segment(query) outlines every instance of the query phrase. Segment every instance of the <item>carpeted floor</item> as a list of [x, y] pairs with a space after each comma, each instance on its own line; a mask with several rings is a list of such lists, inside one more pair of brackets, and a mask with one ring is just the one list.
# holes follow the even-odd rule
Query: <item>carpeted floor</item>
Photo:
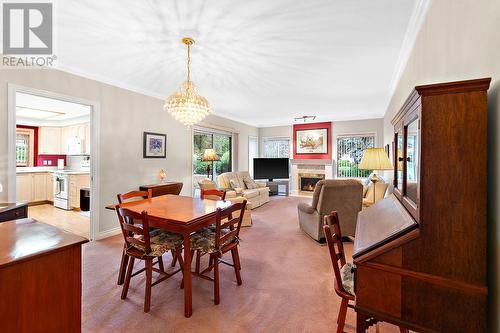
[[[143, 313], [144, 281], [142, 274], [132, 279], [127, 301], [120, 299], [121, 287], [116, 285], [122, 242], [121, 235], [85, 245], [83, 253], [83, 313], [82, 318], [83, 332], [330, 332], [335, 331], [339, 300], [333, 289], [333, 273], [327, 247], [320, 245], [301, 232], [298, 226], [296, 206], [298, 202], [311, 199], [292, 197], [273, 197], [271, 202], [252, 211], [254, 225], [249, 228], [242, 228], [240, 251], [243, 285], [237, 287], [233, 268], [223, 265], [221, 269], [221, 305], [213, 305], [213, 286], [211, 282], [193, 277], [193, 316], [186, 319], [183, 314], [183, 292], [179, 287], [182, 275], [177, 275], [153, 287], [151, 313]], [[353, 310], [348, 310], [345, 332], [355, 332], [355, 316]], [[380, 332], [399, 332], [395, 327], [381, 324]], [[350, 255], [353, 245], [346, 242], [345, 250]], [[165, 263], [169, 262], [170, 256], [166, 254]]]

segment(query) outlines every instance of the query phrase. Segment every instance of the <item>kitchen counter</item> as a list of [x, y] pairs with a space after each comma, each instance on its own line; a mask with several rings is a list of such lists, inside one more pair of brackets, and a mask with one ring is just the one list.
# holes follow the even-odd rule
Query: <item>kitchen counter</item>
[[16, 170], [16, 174], [33, 173], [45, 173], [55, 171], [57, 171], [58, 170], [54, 167], [17, 167]]
[[54, 173], [61, 173], [71, 175], [90, 174], [90, 171], [78, 170], [54, 170], [49, 172]]

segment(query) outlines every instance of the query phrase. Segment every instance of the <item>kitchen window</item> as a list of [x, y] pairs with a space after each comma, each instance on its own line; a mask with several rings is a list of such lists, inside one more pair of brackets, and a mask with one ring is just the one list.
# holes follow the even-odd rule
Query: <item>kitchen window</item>
[[16, 139], [15, 143], [16, 153], [16, 167], [27, 167], [34, 166], [34, 129], [16, 128]]

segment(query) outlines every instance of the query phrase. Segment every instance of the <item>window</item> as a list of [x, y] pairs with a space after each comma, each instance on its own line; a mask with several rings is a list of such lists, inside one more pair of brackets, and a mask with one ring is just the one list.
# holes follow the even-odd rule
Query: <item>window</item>
[[34, 129], [16, 128], [16, 139], [15, 143], [16, 153], [16, 166], [21, 167], [34, 166]]
[[258, 158], [259, 156], [258, 138], [256, 137], [249, 136], [249, 150], [248, 148], [249, 154], [249, 169], [248, 169], [251, 176], [252, 178], [253, 176], [253, 162], [254, 158]]
[[290, 158], [290, 138], [263, 138], [263, 157], [268, 158]]
[[371, 174], [372, 170], [361, 170], [357, 168], [362, 158], [364, 150], [368, 148], [374, 148], [375, 144], [375, 135], [353, 135], [349, 136], [342, 136], [337, 138], [337, 177], [367, 177]]
[[214, 149], [221, 160], [214, 162], [211, 165], [211, 171], [213, 178], [222, 173], [232, 171], [232, 156], [231, 152], [232, 148], [232, 136], [229, 134], [225, 134], [199, 130], [195, 130], [193, 140], [194, 144], [193, 167], [193, 173], [196, 175], [207, 175], [207, 164], [213, 162], [203, 162], [202, 159], [205, 149]]

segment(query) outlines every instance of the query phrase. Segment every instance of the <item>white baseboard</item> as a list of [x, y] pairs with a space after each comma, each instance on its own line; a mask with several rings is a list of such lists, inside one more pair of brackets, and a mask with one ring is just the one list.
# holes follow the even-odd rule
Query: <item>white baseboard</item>
[[96, 240], [100, 240], [106, 238], [117, 235], [121, 233], [121, 228], [119, 227], [117, 227], [115, 228], [101, 232], [100, 231], [96, 239]]

